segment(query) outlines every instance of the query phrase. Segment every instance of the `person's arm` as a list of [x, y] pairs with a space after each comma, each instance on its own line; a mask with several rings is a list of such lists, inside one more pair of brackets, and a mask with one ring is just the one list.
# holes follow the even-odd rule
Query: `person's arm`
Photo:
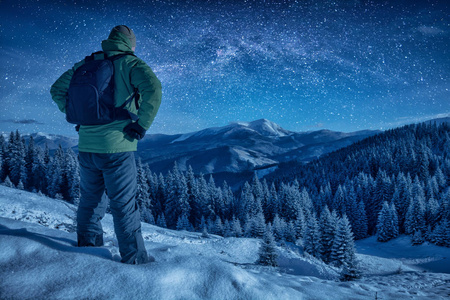
[[68, 93], [69, 85], [75, 70], [84, 63], [84, 59], [74, 65], [74, 67], [68, 70], [61, 75], [55, 82], [51, 87], [50, 91], [53, 101], [57, 103], [58, 107], [61, 112], [65, 113], [66, 105], [66, 98]]
[[161, 83], [148, 65], [140, 59], [137, 59], [131, 68], [130, 73], [131, 83], [139, 92], [141, 101], [138, 113], [139, 118], [138, 123], [141, 127], [148, 131], [157, 113], [161, 103], [162, 93], [162, 88]]
[[60, 76], [51, 87], [50, 91], [53, 101], [57, 104], [60, 111], [64, 113], [65, 113], [66, 105], [66, 99], [70, 83], [72, 77], [74, 72], [73, 69], [69, 69]]

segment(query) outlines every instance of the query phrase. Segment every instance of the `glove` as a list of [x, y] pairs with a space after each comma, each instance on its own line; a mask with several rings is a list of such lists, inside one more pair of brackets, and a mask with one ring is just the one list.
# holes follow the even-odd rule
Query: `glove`
[[145, 136], [146, 130], [136, 122], [133, 122], [129, 124], [123, 129], [124, 133], [134, 139], [140, 140]]

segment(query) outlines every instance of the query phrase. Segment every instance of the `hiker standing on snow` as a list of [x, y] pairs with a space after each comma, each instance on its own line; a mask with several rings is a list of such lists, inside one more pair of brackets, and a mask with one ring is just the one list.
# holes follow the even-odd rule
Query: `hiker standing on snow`
[[77, 230], [78, 246], [103, 246], [103, 231], [100, 221], [104, 216], [107, 206], [107, 199], [103, 196], [105, 189], [109, 199], [122, 262], [130, 264], [142, 264], [150, 260], [146, 251], [141, 232], [140, 213], [135, 197], [137, 189], [135, 160], [134, 153], [137, 149], [137, 141], [142, 139], [155, 118], [161, 102], [161, 83], [147, 64], [135, 56], [136, 38], [132, 30], [123, 24], [113, 28], [107, 40], [102, 41], [103, 52], [93, 53], [64, 73], [52, 86], [50, 92], [54, 100], [69, 122], [79, 125], [79, 156], [81, 179], [81, 197], [77, 215]]

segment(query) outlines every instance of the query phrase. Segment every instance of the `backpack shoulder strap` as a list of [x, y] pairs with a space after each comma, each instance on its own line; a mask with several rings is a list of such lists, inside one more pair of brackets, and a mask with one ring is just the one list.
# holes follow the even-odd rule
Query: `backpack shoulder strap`
[[118, 54], [110, 57], [106, 57], [104, 58], [112, 61], [114, 61], [128, 55], [135, 56], [136, 58], [136, 55], [132, 53], [124, 53], [122, 54]]
[[93, 60], [97, 60], [104, 59], [105, 57], [105, 53], [102, 51], [99, 51], [95, 52], [90, 55], [85, 57], [85, 62], [91, 61]]

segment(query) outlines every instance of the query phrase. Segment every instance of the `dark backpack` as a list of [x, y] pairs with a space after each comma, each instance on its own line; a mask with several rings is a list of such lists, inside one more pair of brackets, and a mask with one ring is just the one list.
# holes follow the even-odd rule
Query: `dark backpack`
[[113, 62], [127, 55], [134, 55], [132, 54], [121, 54], [110, 57], [106, 57], [103, 59], [96, 59], [95, 55], [100, 55], [104, 52], [96, 52], [85, 58], [85, 63], [75, 70], [69, 86], [68, 95], [66, 103], [66, 120], [70, 123], [80, 125], [101, 125], [110, 123], [116, 120], [123, 120], [130, 119], [137, 120], [137, 116], [123, 108], [135, 98], [137, 108], [139, 108], [137, 104], [137, 91], [135, 91], [128, 101], [119, 107], [115, 107], [114, 94], [114, 67]]

